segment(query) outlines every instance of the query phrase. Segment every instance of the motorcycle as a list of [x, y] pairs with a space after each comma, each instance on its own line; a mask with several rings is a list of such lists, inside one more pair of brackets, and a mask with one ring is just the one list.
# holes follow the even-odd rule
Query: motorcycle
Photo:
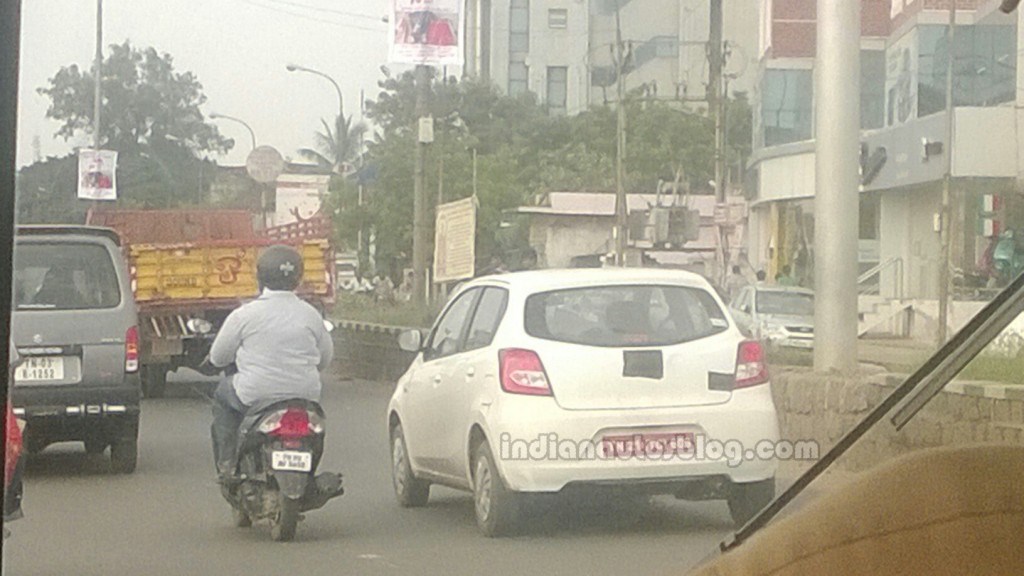
[[251, 406], [240, 427], [239, 446], [234, 467], [236, 481], [222, 484], [222, 495], [231, 504], [236, 527], [250, 527], [254, 521], [270, 521], [272, 540], [289, 541], [293, 539], [302, 513], [321, 508], [330, 500], [343, 494], [342, 475], [334, 473], [315, 474], [323, 452], [324, 440], [324, 412], [316, 402], [300, 399], [267, 402]]
[[[310, 400], [295, 398], [262, 402], [249, 407], [240, 426], [235, 459], [231, 466], [233, 480], [221, 484], [222, 495], [232, 507], [234, 523], [238, 527], [249, 527], [256, 521], [270, 521], [272, 539], [276, 541], [292, 541], [302, 513], [321, 508], [330, 500], [343, 494], [342, 475], [335, 473], [316, 473], [324, 448], [325, 416], [321, 406]], [[199, 371], [207, 375], [218, 375], [222, 370], [211, 365], [208, 358], [199, 366]], [[236, 373], [237, 369], [233, 364], [224, 371], [228, 375]]]

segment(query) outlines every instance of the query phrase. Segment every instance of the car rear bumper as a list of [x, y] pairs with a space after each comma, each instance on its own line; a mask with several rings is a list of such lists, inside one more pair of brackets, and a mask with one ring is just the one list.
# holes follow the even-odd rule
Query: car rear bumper
[[[566, 411], [539, 397], [503, 402], [491, 422], [492, 428], [488, 433], [492, 451], [503, 478], [511, 490], [523, 492], [557, 492], [571, 486], [644, 486], [644, 490], [665, 494], [677, 493], [680, 484], [708, 478], [720, 478], [722, 483], [746, 483], [768, 479], [775, 475], [779, 459], [764, 456], [764, 447], [778, 445], [779, 428], [769, 386], [734, 392], [731, 402], [718, 405], [667, 409]], [[645, 434], [651, 432], [694, 433], [694, 446], [683, 453], [652, 455], [641, 454], [605, 455], [600, 441], [610, 436]]]
[[51, 441], [74, 440], [82, 439], [100, 434], [109, 435], [117, 433], [126, 424], [137, 422], [140, 411], [139, 375], [133, 374], [126, 378], [124, 386], [93, 386], [86, 384], [51, 386], [34, 386], [16, 385], [12, 391], [12, 402], [15, 414], [26, 420], [28, 434], [44, 436]]

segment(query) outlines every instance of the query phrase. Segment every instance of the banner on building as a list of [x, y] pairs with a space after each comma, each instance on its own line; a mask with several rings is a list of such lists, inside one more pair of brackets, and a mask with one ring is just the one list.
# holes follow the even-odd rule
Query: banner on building
[[117, 151], [82, 149], [79, 151], [78, 172], [78, 198], [86, 200], [117, 200], [116, 173]]
[[459, 0], [391, 0], [389, 19], [389, 60], [394, 63], [417, 64], [432, 66], [459, 66], [463, 64], [463, 2]]
[[903, 124], [917, 117], [918, 103], [918, 46], [916, 30], [911, 30], [887, 49], [886, 60], [886, 126], [894, 126]]
[[436, 283], [444, 283], [473, 277], [475, 273], [475, 237], [476, 215], [476, 197], [472, 197], [438, 206], [436, 214], [433, 276]]
[[324, 199], [327, 195], [330, 179], [329, 175], [316, 175], [284, 174], [277, 178], [276, 189], [274, 225], [285, 225], [309, 219], [320, 211]]

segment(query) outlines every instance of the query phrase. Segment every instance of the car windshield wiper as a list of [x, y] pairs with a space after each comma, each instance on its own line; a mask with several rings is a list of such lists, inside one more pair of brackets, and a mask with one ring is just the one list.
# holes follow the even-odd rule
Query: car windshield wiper
[[720, 550], [724, 552], [736, 548], [769, 522], [813, 481], [888, 414], [899, 406], [890, 421], [898, 432], [977, 355], [1024, 311], [1024, 273], [1004, 289], [957, 333], [841, 439], [788, 488], [728, 539], [721, 543]]

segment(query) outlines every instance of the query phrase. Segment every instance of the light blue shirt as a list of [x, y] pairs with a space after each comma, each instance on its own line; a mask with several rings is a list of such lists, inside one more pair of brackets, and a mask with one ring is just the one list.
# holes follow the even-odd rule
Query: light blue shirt
[[319, 402], [321, 391], [320, 372], [328, 367], [333, 357], [333, 342], [319, 312], [292, 292], [265, 290], [259, 298], [238, 308], [228, 316], [214, 341], [210, 353], [210, 362], [217, 367], [225, 367], [234, 362], [238, 368], [238, 373], [234, 378], [235, 391], [241, 401], [248, 406], [260, 401], [294, 398], [301, 398]]

